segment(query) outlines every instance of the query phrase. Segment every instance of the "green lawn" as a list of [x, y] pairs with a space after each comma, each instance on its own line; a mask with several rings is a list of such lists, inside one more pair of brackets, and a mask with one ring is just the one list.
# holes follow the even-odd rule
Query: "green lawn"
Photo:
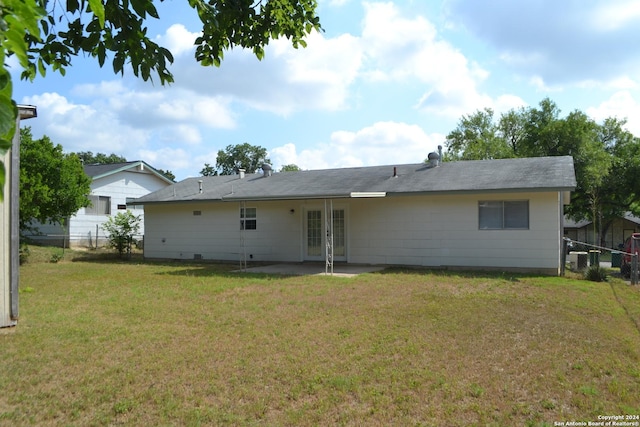
[[285, 277], [231, 273], [233, 265], [74, 259], [79, 254], [68, 251], [57, 264], [35, 255], [21, 269], [20, 319], [17, 327], [0, 331], [0, 425], [296, 425], [308, 426], [345, 425], [552, 425], [556, 422], [597, 421], [599, 415], [640, 415], [640, 289], [615, 280], [607, 284], [564, 278], [393, 270], [350, 278], [322, 277]]

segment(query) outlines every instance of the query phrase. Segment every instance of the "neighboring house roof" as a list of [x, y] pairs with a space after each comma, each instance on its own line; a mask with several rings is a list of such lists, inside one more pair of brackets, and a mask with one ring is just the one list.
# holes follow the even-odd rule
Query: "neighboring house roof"
[[252, 200], [275, 200], [323, 198], [370, 197], [421, 194], [438, 194], [468, 192], [571, 191], [576, 187], [573, 159], [567, 156], [471, 161], [445, 162], [436, 167], [424, 163], [412, 164], [287, 172], [267, 176], [260, 174], [248, 174], [242, 179], [237, 175], [190, 178], [137, 199], [136, 203], [159, 203], [207, 200], [231, 201]]
[[575, 228], [579, 229], [591, 224], [592, 222], [593, 221], [586, 220], [582, 220], [577, 222], [574, 220], [570, 218], [565, 216], [564, 224], [564, 228]]
[[[582, 220], [577, 222], [568, 217], [565, 217], [564, 228], [575, 228], [579, 229], [592, 224], [592, 220]], [[640, 225], [640, 219], [629, 212], [626, 212], [621, 218], [627, 220], [636, 224]]]
[[130, 162], [103, 164], [92, 164], [84, 165], [84, 172], [94, 180], [108, 176], [122, 171], [133, 170], [147, 170], [168, 183], [174, 183], [174, 182], [143, 161], [130, 161]]

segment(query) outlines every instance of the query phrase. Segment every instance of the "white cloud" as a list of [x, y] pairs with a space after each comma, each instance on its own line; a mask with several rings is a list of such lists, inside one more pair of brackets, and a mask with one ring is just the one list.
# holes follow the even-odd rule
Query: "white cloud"
[[202, 95], [226, 97], [256, 110], [266, 111], [285, 116], [301, 110], [315, 110], [336, 111], [346, 107], [349, 87], [356, 77], [361, 64], [362, 55], [358, 41], [355, 37], [345, 34], [335, 38], [325, 38], [321, 33], [312, 33], [307, 38], [307, 48], [294, 49], [286, 39], [278, 39], [271, 42], [265, 50], [265, 58], [259, 62], [250, 51], [239, 49], [226, 52], [222, 67], [202, 67], [190, 58], [178, 58], [173, 69], [175, 75], [176, 87]]
[[39, 138], [42, 134], [49, 136], [54, 143], [62, 145], [66, 152], [88, 151], [119, 154], [129, 158], [132, 151], [132, 146], [147, 143], [149, 135], [146, 131], [123, 125], [119, 122], [118, 118], [112, 111], [96, 108], [91, 105], [75, 104], [71, 102], [65, 97], [55, 93], [45, 93], [43, 94], [25, 98], [23, 102], [38, 106], [38, 120], [34, 120], [28, 124], [34, 129], [34, 136]]
[[174, 24], [167, 29], [164, 35], [157, 37], [156, 42], [165, 47], [173, 54], [174, 58], [184, 54], [193, 52], [195, 49], [194, 43], [196, 38], [200, 36], [201, 32], [189, 32], [183, 24]]
[[604, 32], [615, 31], [630, 25], [637, 24], [640, 17], [640, 3], [636, 0], [626, 0], [628, 1], [607, 2], [598, 6], [590, 13], [591, 23], [594, 28]]
[[497, 113], [496, 116], [499, 116], [500, 114], [508, 112], [509, 110], [516, 109], [527, 106], [527, 103], [523, 99], [518, 96], [514, 95], [503, 95], [497, 97], [492, 104], [492, 109]]
[[[341, 7], [351, 1], [349, 0], [328, 0], [327, 2], [329, 6], [334, 7]], [[325, 3], [325, 1], [321, 0], [320, 3]]]
[[295, 164], [304, 169], [320, 169], [340, 167], [354, 167], [375, 165], [417, 163], [421, 162], [444, 141], [444, 135], [436, 134], [427, 135], [419, 126], [395, 122], [377, 122], [368, 127], [355, 131], [336, 131], [331, 134], [329, 142], [318, 144], [312, 149], [304, 149], [298, 152], [295, 145], [291, 143], [269, 150], [270, 157], [277, 170], [285, 164]]
[[626, 128], [635, 135], [640, 135], [640, 104], [629, 91], [620, 91], [615, 93], [609, 98], [596, 107], [589, 108], [585, 111], [587, 115], [600, 123], [610, 117], [615, 117], [619, 119], [627, 119], [627, 123]]
[[164, 123], [170, 122], [191, 123], [203, 125], [208, 127], [229, 129], [234, 128], [236, 124], [229, 106], [229, 101], [219, 97], [213, 97], [199, 96], [189, 92], [171, 90], [157, 105], [151, 106], [149, 113], [153, 116], [154, 120], [158, 120]]
[[202, 141], [200, 127], [212, 129], [233, 129], [236, 125], [235, 117], [230, 108], [230, 101], [221, 97], [209, 97], [174, 88], [145, 88], [138, 90], [129, 89], [120, 79], [115, 81], [79, 85], [70, 91], [77, 100], [72, 100], [56, 93], [47, 93], [26, 98], [25, 101], [38, 106], [40, 120], [32, 124], [33, 128], [42, 128], [42, 132], [63, 145], [66, 151], [85, 151], [114, 152], [129, 158], [136, 148], [143, 147], [152, 142], [197, 144]]
[[178, 180], [182, 179], [185, 177], [177, 175], [182, 171], [190, 169], [193, 164], [193, 158], [191, 153], [182, 148], [178, 148], [162, 147], [164, 148], [149, 150], [151, 149], [141, 149], [136, 152], [137, 158], [142, 159], [155, 168], [172, 171], [176, 175]]
[[273, 148], [274, 149], [269, 150], [269, 156], [273, 163], [277, 164], [278, 169], [285, 165], [294, 164], [301, 166], [297, 163], [299, 160], [296, 150], [296, 146], [292, 143], [288, 143], [282, 146]]
[[401, 82], [412, 80], [427, 86], [422, 96], [418, 96], [416, 107], [432, 114], [455, 117], [488, 105], [492, 98], [479, 92], [478, 86], [489, 77], [489, 72], [476, 63], [469, 61], [461, 52], [439, 37], [436, 29], [432, 23], [422, 16], [404, 17], [394, 3], [365, 3], [365, 16], [362, 35], [362, 44], [366, 55], [368, 68], [366, 73], [372, 81], [381, 80], [391, 80]]
[[98, 83], [86, 84], [80, 84], [75, 86], [71, 89], [70, 93], [76, 96], [88, 99], [95, 98], [106, 98], [119, 99], [127, 94], [128, 90], [124, 85], [122, 80], [112, 80], [110, 81], [102, 81]]

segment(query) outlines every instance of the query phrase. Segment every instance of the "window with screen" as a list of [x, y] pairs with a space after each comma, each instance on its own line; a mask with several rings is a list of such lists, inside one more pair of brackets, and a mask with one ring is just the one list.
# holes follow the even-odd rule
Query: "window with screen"
[[99, 196], [91, 195], [88, 197], [91, 203], [90, 206], [85, 208], [85, 213], [91, 215], [111, 215], [111, 198], [107, 196]]
[[479, 201], [479, 228], [485, 230], [516, 229], [529, 229], [529, 201]]
[[248, 207], [240, 209], [240, 230], [257, 230], [257, 208], [251, 208]]

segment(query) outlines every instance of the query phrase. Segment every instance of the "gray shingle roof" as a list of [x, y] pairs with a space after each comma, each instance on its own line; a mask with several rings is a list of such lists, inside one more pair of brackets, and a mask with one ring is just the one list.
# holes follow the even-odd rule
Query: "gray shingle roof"
[[129, 167], [139, 163], [138, 161], [132, 161], [130, 162], [119, 163], [103, 164], [92, 164], [84, 165], [84, 172], [89, 176], [93, 178], [102, 176], [110, 174]]
[[[430, 167], [424, 163], [305, 171], [277, 173], [267, 177], [260, 174], [248, 174], [241, 180], [238, 175], [190, 178], [137, 199], [136, 203], [158, 203], [206, 200], [261, 200], [358, 197], [375, 196], [387, 196], [438, 193], [528, 191], [570, 191], [576, 187], [573, 159], [568, 156], [548, 157], [471, 161], [445, 162], [436, 167]], [[202, 180], [202, 194], [198, 191]], [[394, 167], [398, 175], [393, 177]]]
[[136, 161], [107, 164], [92, 164], [84, 165], [84, 173], [95, 180], [96, 179], [126, 170], [141, 165], [152, 173], [168, 183], [173, 183], [170, 179], [161, 174], [156, 170], [145, 162], [140, 160]]

